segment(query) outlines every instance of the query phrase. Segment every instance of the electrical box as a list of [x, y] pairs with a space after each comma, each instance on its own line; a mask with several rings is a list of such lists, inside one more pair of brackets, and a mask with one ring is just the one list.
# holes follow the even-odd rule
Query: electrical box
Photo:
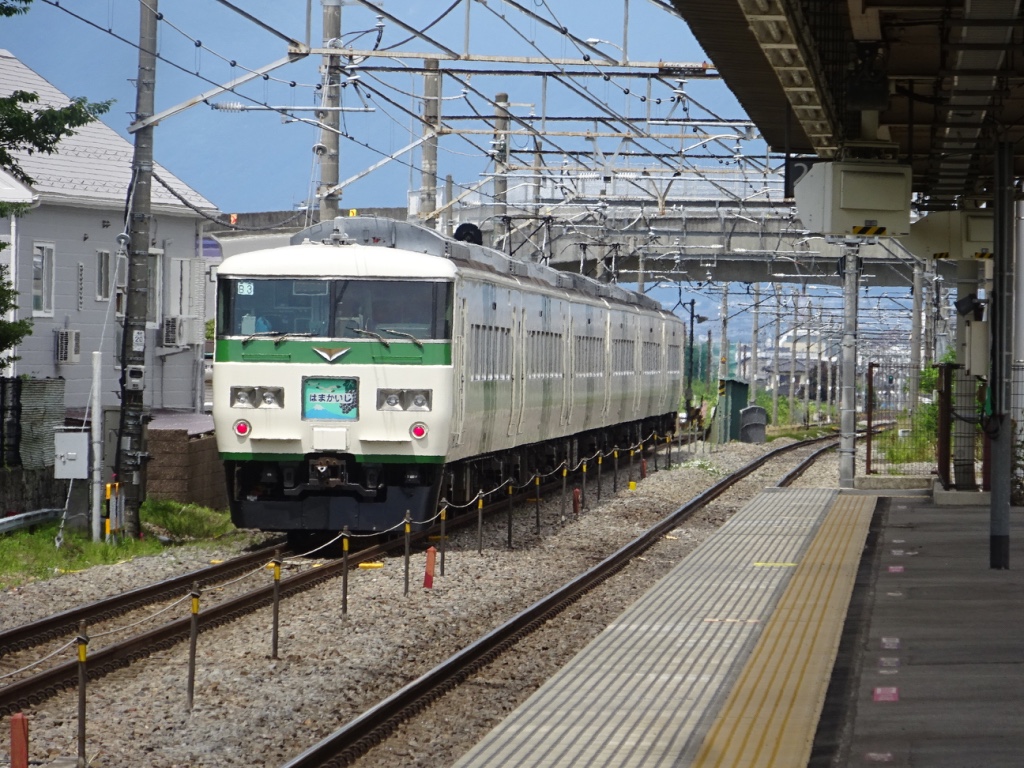
[[990, 351], [989, 322], [985, 320], [967, 320], [965, 337], [966, 347], [961, 357], [967, 373], [972, 376], [981, 377], [988, 377], [991, 359]]
[[805, 227], [813, 232], [827, 235], [894, 236], [907, 235], [910, 231], [911, 171], [909, 166], [892, 163], [876, 163], [857, 161], [816, 163], [794, 186], [798, 213]]
[[143, 391], [145, 384], [145, 365], [127, 365], [125, 372], [125, 389], [132, 391]]
[[911, 227], [910, 237], [902, 241], [911, 252], [920, 257], [956, 259], [987, 258], [992, 254], [994, 238], [994, 219], [993, 210], [934, 211], [916, 221]]
[[719, 397], [714, 416], [714, 432], [715, 442], [721, 444], [740, 439], [741, 417], [741, 411], [747, 407], [749, 387], [747, 382], [737, 379], [719, 380]]
[[81, 431], [56, 431], [54, 442], [55, 450], [54, 479], [89, 479], [89, 433]]

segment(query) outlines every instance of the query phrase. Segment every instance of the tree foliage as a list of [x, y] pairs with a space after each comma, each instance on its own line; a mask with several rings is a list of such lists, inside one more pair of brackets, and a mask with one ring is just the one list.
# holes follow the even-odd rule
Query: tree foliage
[[0, 0], [0, 17], [9, 17], [26, 12], [32, 0]]
[[17, 293], [13, 288], [9, 280], [9, 268], [5, 265], [0, 265], [0, 368], [4, 368], [18, 358], [9, 352], [20, 343], [23, 338], [32, 332], [32, 322], [27, 319], [20, 319], [11, 321], [5, 319], [8, 312], [17, 309]]
[[70, 104], [62, 107], [38, 107], [39, 98], [37, 94], [20, 90], [0, 98], [0, 167], [23, 182], [31, 184], [33, 180], [21, 167], [15, 156], [16, 152], [53, 154], [61, 140], [74, 133], [76, 129], [94, 120], [109, 109], [110, 102], [90, 103], [82, 98], [73, 99]]

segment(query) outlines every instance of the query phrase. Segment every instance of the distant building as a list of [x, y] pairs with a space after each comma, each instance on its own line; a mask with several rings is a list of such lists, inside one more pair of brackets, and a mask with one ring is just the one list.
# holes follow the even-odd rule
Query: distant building
[[[9, 244], [0, 254], [19, 295], [18, 318], [31, 318], [35, 328], [16, 351], [20, 358], [5, 374], [65, 378], [65, 408], [78, 410], [88, 405], [93, 351], [102, 351], [102, 405], [111, 406], [119, 403], [120, 349], [124, 311], [126, 307], [127, 249], [118, 244], [118, 236], [126, 231], [125, 212], [130, 192], [133, 145], [97, 120], [62, 141], [53, 155], [17, 153], [15, 157], [34, 182], [28, 187], [0, 170], [0, 199], [32, 205], [24, 215], [0, 220], [0, 239]], [[202, 250], [205, 217], [218, 214], [214, 205], [157, 164], [153, 184], [147, 328], [145, 405], [158, 409], [199, 410], [203, 403], [203, 348], [206, 295], [212, 273]], [[41, 105], [62, 106], [70, 99], [6, 51], [0, 49], [0, 95], [22, 89], [39, 94]]]

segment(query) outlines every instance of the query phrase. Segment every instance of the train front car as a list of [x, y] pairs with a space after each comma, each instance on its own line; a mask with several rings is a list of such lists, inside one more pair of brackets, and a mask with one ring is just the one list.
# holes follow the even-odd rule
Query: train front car
[[400, 527], [408, 512], [415, 525], [433, 516], [448, 445], [452, 400], [452, 303], [455, 267], [445, 258], [376, 245], [358, 244], [337, 239], [335, 243], [306, 243], [229, 257], [218, 269], [217, 328], [213, 378], [213, 408], [218, 449], [224, 461], [232, 519], [237, 526], [297, 534], [304, 531], [386, 531]]

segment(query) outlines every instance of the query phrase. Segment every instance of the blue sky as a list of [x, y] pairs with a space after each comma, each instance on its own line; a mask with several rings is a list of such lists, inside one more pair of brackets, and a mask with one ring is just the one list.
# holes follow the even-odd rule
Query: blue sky
[[[154, 132], [155, 159], [226, 212], [292, 209], [307, 199], [315, 173], [312, 149], [319, 139], [317, 128], [270, 111], [222, 112], [201, 104], [164, 120]], [[4, 47], [66, 94], [116, 102], [103, 120], [125, 137], [135, 103], [136, 50], [129, 42], [138, 38], [138, 0], [80, 0], [60, 6], [36, 0], [27, 15], [2, 21]], [[212, 86], [286, 56], [285, 42], [213, 0], [163, 1], [164, 22], [160, 26], [156, 97], [158, 111], [191, 99]], [[540, 16], [556, 20], [579, 39], [599, 38], [595, 45], [617, 59], [625, 46], [632, 60], [701, 62], [707, 58], [681, 20], [648, 0], [531, 0], [524, 4]], [[431, 37], [459, 52], [465, 51], [466, 8], [469, 3], [469, 50], [475, 54], [503, 54], [579, 58], [585, 52], [564, 36], [502, 3], [463, 0], [429, 30]], [[341, 139], [340, 179], [351, 177], [419, 136], [422, 131], [402, 109], [377, 99], [373, 113], [348, 113], [343, 119], [351, 140]], [[311, 106], [316, 104], [319, 56], [272, 71], [270, 79], [243, 86], [240, 91], [257, 102], [277, 106]], [[408, 188], [419, 185], [419, 153], [403, 156], [416, 170], [396, 162], [345, 189], [342, 207], [405, 205]], [[478, 147], [487, 145], [487, 137], [476, 137], [477, 147], [451, 136], [441, 139], [438, 175], [453, 174], [458, 184], [478, 181], [489, 166]], [[306, 40], [306, 0], [235, 0], [239, 7], [290, 37]], [[539, 111], [542, 94], [539, 78], [477, 75], [470, 82], [487, 98], [504, 90], [520, 112]], [[591, 95], [623, 114], [651, 108], [655, 115], [669, 113], [669, 90], [661, 85], [659, 107], [641, 104], [638, 93], [624, 94], [630, 82], [598, 82], [588, 83]], [[350, 0], [343, 0], [342, 39], [355, 47], [371, 48], [376, 35], [377, 14]], [[720, 82], [692, 81], [684, 85], [688, 94], [724, 118], [743, 119], [739, 106]], [[419, 29], [440, 17], [450, 2], [385, 0], [384, 11]], [[384, 76], [376, 86], [406, 108], [419, 111], [414, 95], [422, 90], [421, 77], [403, 74]], [[488, 115], [494, 110], [482, 97], [459, 98], [457, 87], [448, 85], [444, 110], [465, 113], [474, 108]], [[556, 86], [548, 84], [548, 113], [577, 114], [583, 107]], [[384, 18], [381, 47], [393, 46], [409, 36], [400, 26]], [[312, 43], [321, 44], [321, 6], [311, 3]], [[433, 49], [417, 39], [395, 49], [414, 53]], [[210, 100], [253, 104], [228, 93]], [[360, 106], [353, 88], [344, 95], [346, 106]], [[372, 60], [400, 65], [399, 59]]]

